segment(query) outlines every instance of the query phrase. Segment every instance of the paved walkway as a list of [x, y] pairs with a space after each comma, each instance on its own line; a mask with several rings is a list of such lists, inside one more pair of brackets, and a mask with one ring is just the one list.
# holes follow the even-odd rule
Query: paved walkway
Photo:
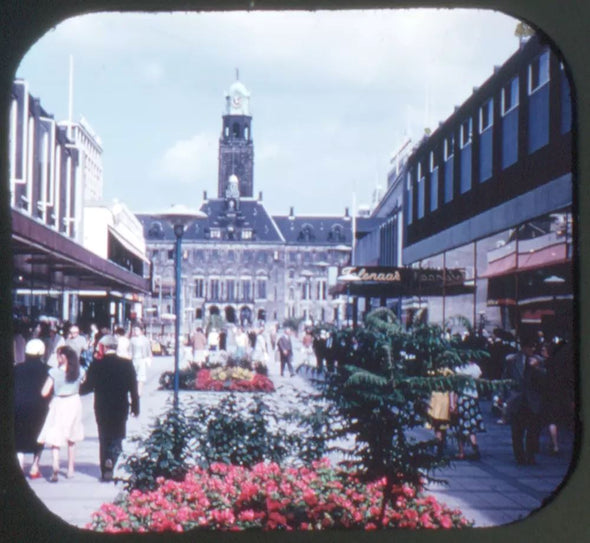
[[[566, 476], [572, 454], [572, 433], [562, 432], [561, 453], [557, 458], [546, 454], [547, 436], [543, 435], [536, 466], [517, 466], [512, 459], [509, 427], [497, 424], [490, 414], [489, 402], [481, 402], [488, 432], [479, 436], [482, 457], [480, 461], [454, 462], [452, 466], [436, 474], [448, 481], [449, 486], [433, 485], [428, 489], [441, 501], [462, 510], [466, 517], [475, 521], [475, 526], [489, 526], [505, 524], [526, 517], [557, 489]], [[43, 478], [29, 481], [31, 488], [48, 509], [72, 525], [83, 527], [89, 522], [92, 512], [97, 510], [102, 503], [112, 501], [121, 490], [121, 485], [99, 482], [97, 431], [92, 406], [93, 396], [83, 397], [86, 439], [77, 446], [76, 476], [72, 479], [65, 479], [65, 451], [62, 451], [62, 476], [57, 484], [48, 482], [51, 471], [51, 456], [48, 451], [44, 452], [41, 463]], [[141, 415], [136, 419], [130, 418], [128, 425], [128, 435], [145, 434], [156, 416], [163, 412], [172, 395], [171, 391], [158, 391], [158, 379], [161, 372], [173, 369], [172, 357], [155, 358], [149, 373], [141, 403]], [[278, 391], [268, 397], [268, 403], [281, 410], [298, 404], [297, 392], [313, 390], [310, 383], [303, 375], [282, 378], [278, 373], [278, 363], [270, 362], [269, 373]], [[204, 393], [194, 393], [181, 391], [181, 398], [199, 395], [206, 401]], [[125, 449], [130, 450], [131, 444], [126, 443]], [[208, 397], [219, 393], [205, 393]], [[448, 447], [453, 452], [453, 442]]]

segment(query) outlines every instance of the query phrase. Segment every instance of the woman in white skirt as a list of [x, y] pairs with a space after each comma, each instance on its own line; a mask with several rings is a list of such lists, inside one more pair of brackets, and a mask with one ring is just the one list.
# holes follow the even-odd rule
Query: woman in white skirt
[[57, 349], [58, 366], [49, 370], [48, 377], [41, 392], [43, 397], [47, 397], [53, 392], [46, 420], [38, 438], [38, 442], [52, 447], [53, 473], [49, 481], [58, 482], [60, 447], [68, 445], [68, 463], [67, 478], [73, 477], [75, 444], [84, 438], [84, 433], [82, 421], [82, 405], [79, 393], [79, 386], [84, 377], [84, 371], [80, 366], [79, 359], [75, 351], [70, 346], [63, 346]]

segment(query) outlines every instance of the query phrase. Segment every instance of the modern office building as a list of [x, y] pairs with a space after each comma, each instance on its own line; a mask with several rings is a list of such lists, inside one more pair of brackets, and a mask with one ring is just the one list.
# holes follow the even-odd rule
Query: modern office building
[[568, 332], [573, 322], [573, 260], [574, 252], [572, 102], [569, 81], [563, 61], [541, 36], [535, 35], [501, 66], [431, 134], [414, 147], [401, 168], [390, 176], [388, 192], [375, 213], [383, 219], [379, 258], [381, 263], [398, 266], [400, 262], [388, 255], [396, 255], [404, 266], [429, 269], [462, 269], [473, 292], [447, 297], [409, 298], [403, 301], [406, 309], [425, 313], [430, 321], [444, 322], [457, 315], [467, 317], [474, 327], [501, 328], [520, 334], [528, 329], [543, 329], [547, 334]]
[[74, 142], [80, 153], [80, 169], [82, 192], [82, 203], [102, 201], [103, 197], [103, 184], [104, 186], [102, 159], [102, 140], [96, 133], [87, 120], [82, 115], [78, 122], [69, 123], [69, 121], [59, 122], [60, 126], [64, 126], [70, 135], [70, 139]]
[[[108, 325], [125, 312], [125, 296], [148, 291], [149, 283], [143, 276], [149, 271], [141, 257], [141, 243], [131, 251], [128, 235], [113, 225], [110, 231], [115, 241], [108, 243], [105, 252], [92, 243], [84, 244], [83, 233], [84, 210], [83, 205], [83, 181], [81, 157], [92, 154], [79, 147], [75, 141], [69, 138], [67, 126], [57, 122], [42, 106], [40, 100], [31, 95], [26, 81], [18, 79], [13, 82], [10, 116], [9, 141], [13, 267], [13, 304], [17, 316], [34, 320], [43, 315], [68, 320]], [[92, 292], [97, 299], [91, 308], [83, 303], [82, 298]], [[100, 225], [92, 223], [87, 233], [97, 232]], [[86, 129], [80, 125], [78, 129], [80, 138]]]

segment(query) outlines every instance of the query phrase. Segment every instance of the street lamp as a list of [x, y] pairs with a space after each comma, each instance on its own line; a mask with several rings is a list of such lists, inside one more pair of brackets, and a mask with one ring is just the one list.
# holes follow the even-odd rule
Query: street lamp
[[346, 284], [346, 322], [349, 326], [352, 319], [352, 306], [350, 298], [350, 286], [352, 282], [356, 282], [360, 280], [360, 279], [357, 275], [350, 273], [336, 277], [338, 281]]
[[169, 223], [172, 227], [176, 238], [175, 251], [175, 340], [174, 363], [174, 409], [178, 408], [179, 398], [179, 367], [181, 340], [180, 342], [181, 322], [181, 252], [182, 237], [188, 225], [199, 219], [208, 217], [202, 212], [191, 209], [183, 205], [173, 205], [167, 210], [161, 213], [156, 214], [155, 216]]

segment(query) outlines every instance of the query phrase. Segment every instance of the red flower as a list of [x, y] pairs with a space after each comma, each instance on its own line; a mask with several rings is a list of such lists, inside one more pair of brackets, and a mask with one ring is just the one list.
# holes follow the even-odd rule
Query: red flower
[[447, 515], [445, 515], [440, 518], [440, 524], [442, 528], [448, 529], [453, 527], [453, 523], [451, 518]]
[[107, 532], [150, 531], [183, 531], [196, 526], [207, 529], [238, 530], [257, 527], [268, 530], [311, 530], [333, 528], [363, 528], [369, 530], [400, 527], [410, 528], [465, 527], [471, 524], [456, 510], [452, 511], [432, 497], [416, 497], [416, 490], [410, 485], [400, 485], [396, 503], [387, 506], [383, 520], [379, 521], [384, 487], [381, 481], [370, 484], [361, 483], [355, 474], [331, 467], [328, 461], [322, 460], [310, 467], [284, 468], [274, 463], [260, 463], [250, 469], [218, 463], [208, 469], [192, 468], [182, 482], [158, 478], [158, 489], [150, 492], [133, 491], [117, 505], [105, 504], [92, 517], [90, 529]]

